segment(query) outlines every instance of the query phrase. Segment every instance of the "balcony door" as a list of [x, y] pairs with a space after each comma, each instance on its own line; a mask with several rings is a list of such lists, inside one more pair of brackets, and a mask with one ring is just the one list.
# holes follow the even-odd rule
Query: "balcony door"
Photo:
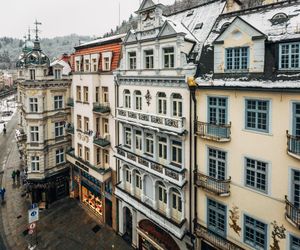
[[171, 193], [172, 203], [172, 210], [171, 208], [172, 218], [178, 222], [181, 221], [182, 209], [182, 201], [180, 193], [176, 190], [173, 190], [172, 195]]
[[291, 145], [291, 151], [296, 153], [300, 154], [300, 139], [297, 139], [300, 138], [300, 103], [294, 103], [293, 106], [293, 136], [295, 137], [299, 137], [297, 138], [293, 139], [290, 141]]
[[219, 180], [225, 180], [226, 172], [226, 152], [210, 148], [208, 150], [208, 170], [209, 176]]
[[300, 171], [293, 170], [292, 173], [292, 201], [294, 205], [298, 208], [300, 208]]
[[158, 206], [159, 210], [165, 213], [167, 206], [167, 192], [165, 187], [161, 185], [159, 185], [158, 188]]
[[226, 128], [221, 126], [228, 124], [227, 123], [228, 118], [227, 115], [227, 98], [221, 97], [209, 97], [208, 100], [208, 122], [209, 124], [207, 130], [208, 134], [217, 137], [228, 137]]

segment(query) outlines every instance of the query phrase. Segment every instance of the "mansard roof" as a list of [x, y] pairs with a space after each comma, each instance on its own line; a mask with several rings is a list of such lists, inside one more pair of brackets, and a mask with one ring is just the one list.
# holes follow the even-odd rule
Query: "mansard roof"
[[[205, 44], [212, 44], [223, 31], [222, 26], [227, 23], [232, 23], [235, 19], [237, 15], [243, 20], [254, 28], [262, 33], [266, 36], [268, 41], [276, 42], [280, 41], [291, 40], [300, 38], [300, 5], [299, 1], [295, 0], [288, 0], [280, 2], [253, 8], [247, 10], [243, 10], [224, 14], [220, 15]], [[276, 23], [273, 18], [279, 13], [287, 15], [287, 20], [282, 19]]]

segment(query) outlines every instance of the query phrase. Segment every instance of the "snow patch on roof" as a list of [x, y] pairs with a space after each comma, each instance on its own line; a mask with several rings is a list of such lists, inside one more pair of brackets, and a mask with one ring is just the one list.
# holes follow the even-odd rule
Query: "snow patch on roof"
[[78, 48], [82, 47], [84, 46], [96, 44], [106, 42], [117, 39], [121, 39], [125, 37], [127, 34], [125, 34], [127, 33], [121, 34], [108, 37], [98, 39], [88, 42], [86, 42], [75, 47]]
[[63, 75], [69, 75], [70, 71], [71, 73], [71, 68], [69, 64], [62, 59], [58, 59], [54, 61], [49, 65], [52, 67], [58, 64], [63, 67], [62, 74]]

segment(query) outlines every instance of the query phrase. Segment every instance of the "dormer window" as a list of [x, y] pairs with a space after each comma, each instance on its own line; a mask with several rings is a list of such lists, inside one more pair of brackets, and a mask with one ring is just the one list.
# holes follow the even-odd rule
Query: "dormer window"
[[54, 71], [54, 75], [55, 79], [61, 79], [61, 70], [59, 69], [55, 69]]
[[92, 61], [93, 72], [96, 72], [97, 70], [97, 59], [95, 58], [93, 58]]
[[240, 71], [247, 70], [249, 67], [249, 48], [247, 47], [239, 47], [237, 48], [227, 48], [225, 52], [226, 58], [226, 70], [231, 71]]
[[104, 60], [103, 70], [105, 71], [109, 71], [110, 69], [110, 61], [109, 57], [105, 57]]
[[295, 69], [299, 70], [300, 68], [300, 44], [299, 42], [297, 43], [290, 43], [280, 44], [279, 49], [279, 69], [284, 70], [295, 70]]
[[273, 25], [285, 23], [288, 21], [288, 16], [284, 13], [278, 13], [274, 15], [271, 20], [270, 20]]
[[80, 71], [80, 61], [78, 59], [76, 62], [76, 71]]
[[194, 10], [189, 10], [187, 14], [187, 17], [192, 16], [194, 14]]
[[111, 69], [111, 68], [113, 53], [110, 51], [106, 52], [103, 52], [102, 55], [102, 71], [110, 71]]
[[87, 59], [85, 59], [85, 71], [90, 71], [90, 61]]
[[203, 22], [199, 23], [197, 23], [194, 29], [194, 30], [198, 30], [202, 29], [203, 25]]
[[228, 28], [230, 24], [231, 23], [228, 22], [224, 23], [221, 27], [220, 32], [222, 32]]

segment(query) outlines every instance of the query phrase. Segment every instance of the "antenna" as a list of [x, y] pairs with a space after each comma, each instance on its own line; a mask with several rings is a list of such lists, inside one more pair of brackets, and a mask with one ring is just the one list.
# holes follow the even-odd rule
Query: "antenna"
[[28, 27], [28, 40], [30, 41], [31, 40], [30, 27]]
[[36, 38], [37, 41], [38, 39], [38, 32], [41, 30], [38, 29], [38, 25], [42, 25], [42, 23], [37, 21], [37, 19], [34, 24], [35, 24], [36, 28], [35, 31], [36, 35], [35, 39]]

